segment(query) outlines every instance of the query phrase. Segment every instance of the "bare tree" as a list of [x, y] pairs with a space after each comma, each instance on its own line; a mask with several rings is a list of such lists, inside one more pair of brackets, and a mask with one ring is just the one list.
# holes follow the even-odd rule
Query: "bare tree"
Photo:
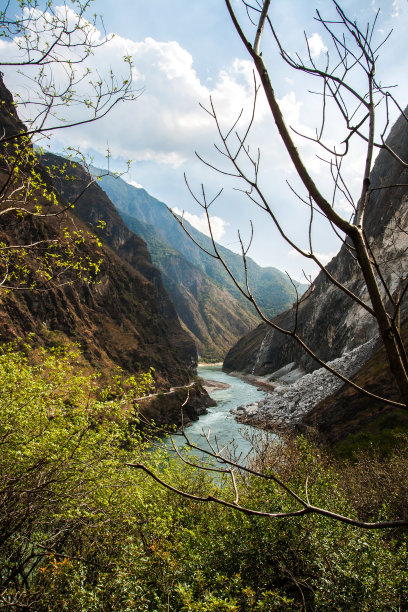
[[[209, 495], [205, 496], [198, 496], [171, 484], [145, 464], [136, 462], [126, 463], [129, 467], [142, 470], [162, 486], [175, 493], [196, 502], [208, 503], [212, 502], [243, 513], [249, 516], [277, 519], [300, 517], [307, 515], [316, 515], [323, 516], [329, 519], [364, 529], [375, 530], [408, 526], [408, 519], [375, 521], [371, 522], [360, 520], [316, 505], [311, 502], [313, 495], [313, 481], [309, 482], [309, 476], [306, 477], [303, 493], [300, 493], [275, 471], [271, 469], [263, 471], [257, 470], [256, 459], [252, 464], [233, 457], [227, 448], [219, 446], [216, 439], [211, 441], [210, 432], [202, 434], [208, 445], [207, 449], [192, 443], [182, 426], [180, 434], [184, 439], [187, 448], [206, 456], [208, 461], [204, 462], [185, 454], [175, 443], [173, 436], [171, 436], [172, 450], [177, 458], [192, 469], [209, 471], [217, 477], [222, 476], [228, 478], [230, 486], [226, 490], [225, 497]], [[241, 502], [242, 490], [246, 490], [248, 477], [254, 477], [268, 482], [282, 493], [282, 498], [294, 509], [286, 510], [255, 509]]]
[[[124, 75], [117, 76], [109, 67], [104, 75], [92, 71], [87, 62], [98, 48], [110, 42], [112, 35], [99, 38], [96, 33], [99, 18], [94, 15], [88, 16], [92, 0], [74, 0], [70, 9], [67, 4], [55, 6], [50, 0], [23, 1], [19, 3], [20, 14], [15, 15], [16, 7], [10, 1], [0, 13], [0, 37], [6, 42], [13, 43], [10, 50], [11, 58], [0, 62], [4, 70], [17, 68], [26, 81], [25, 94], [18, 93], [15, 104], [21, 109], [26, 107], [29, 113], [23, 118], [27, 128], [25, 134], [43, 137], [56, 129], [67, 128], [92, 122], [105, 116], [119, 103], [128, 100], [134, 100], [141, 91], [135, 91], [132, 84], [132, 66], [131, 57], [123, 56]], [[70, 108], [75, 108], [75, 118], [70, 121], [66, 116]], [[3, 135], [2, 143], [17, 138], [16, 133], [8, 136]], [[103, 21], [99, 23], [103, 31]]]
[[[254, 79], [254, 107], [248, 124], [240, 131], [237, 126], [243, 112], [228, 129], [223, 129], [213, 100], [206, 111], [214, 119], [220, 143], [215, 145], [225, 165], [214, 165], [197, 154], [204, 164], [224, 175], [233, 177], [246, 184], [240, 190], [271, 219], [281, 237], [299, 254], [315, 263], [331, 282], [375, 319], [402, 401], [398, 403], [382, 397], [387, 404], [406, 407], [408, 403], [408, 358], [400, 335], [400, 317], [401, 305], [408, 288], [407, 274], [402, 273], [397, 289], [391, 290], [368, 238], [365, 228], [365, 217], [373, 192], [380, 187], [371, 187], [371, 174], [375, 149], [386, 149], [405, 169], [408, 165], [385, 141], [385, 134], [389, 126], [390, 105], [394, 104], [408, 122], [408, 119], [388, 88], [383, 87], [376, 79], [376, 64], [379, 49], [385, 40], [375, 47], [372, 42], [377, 19], [364, 29], [348, 18], [338, 3], [334, 0], [335, 18], [325, 19], [318, 11], [316, 18], [332, 41], [336, 56], [333, 61], [328, 54], [323, 69], [314, 60], [306, 34], [307, 59], [293, 58], [284, 48], [269, 16], [269, 2], [243, 3], [256, 32], [253, 44], [249, 41], [230, 2], [226, 0], [226, 5], [236, 30], [253, 60], [261, 84]], [[329, 200], [315, 182], [294, 141], [294, 135], [303, 136], [287, 126], [270, 80], [268, 69], [260, 49], [265, 26], [269, 28], [283, 59], [292, 69], [309, 75], [321, 81], [321, 91], [317, 93], [322, 104], [321, 124], [316, 128], [315, 136], [303, 135], [319, 147], [321, 163], [327, 165], [333, 182], [332, 196]], [[308, 230], [309, 242], [308, 251], [292, 240], [280, 221], [261, 184], [260, 176], [261, 156], [258, 150], [253, 154], [248, 141], [254, 121], [257, 100], [261, 86], [265, 95], [279, 134], [297, 174], [305, 189], [305, 194], [299, 194], [291, 187], [295, 195], [309, 208], [310, 218]], [[316, 215], [322, 216], [345, 245], [359, 266], [369, 300], [362, 298], [333, 276], [314, 251], [312, 236], [312, 228]], [[310, 348], [298, 333], [296, 315], [293, 329], [284, 329], [265, 316], [251, 291], [247, 271], [246, 258], [252, 239], [247, 246], [240, 240], [246, 281], [244, 287], [239, 283], [223, 260], [213, 237], [208, 209], [219, 196], [209, 200], [204, 189], [197, 196], [187, 182], [190, 193], [206, 214], [214, 250], [206, 253], [222, 263], [240, 291], [254, 306], [263, 321], [280, 332], [292, 337], [314, 360], [344, 381], [375, 399], [382, 399], [359, 387], [340, 373], [335, 371]], [[361, 190], [356, 202], [344, 176], [344, 169], [351, 145], [357, 138], [365, 144], [365, 161], [361, 179]], [[328, 133], [328, 108], [331, 104], [343, 122], [343, 135], [339, 146], [329, 144], [332, 135]], [[352, 219], [341, 216], [336, 206], [338, 196], [346, 199], [352, 212]], [[376, 129], [376, 112], [383, 106], [384, 124], [380, 130]], [[382, 185], [380, 189], [394, 189], [402, 184]], [[182, 219], [176, 217], [187, 232]]]
[[[265, 316], [251, 291], [247, 270], [247, 253], [252, 240], [246, 246], [239, 235], [245, 274], [245, 284], [241, 285], [227, 266], [215, 241], [211, 226], [209, 209], [222, 192], [209, 199], [203, 186], [198, 196], [186, 181], [191, 194], [206, 215], [213, 248], [207, 254], [221, 262], [240, 291], [254, 306], [261, 318], [267, 325], [292, 338], [321, 366], [366, 395], [392, 406], [408, 408], [408, 357], [401, 337], [400, 326], [401, 304], [407, 292], [408, 282], [405, 270], [400, 274], [397, 288], [390, 287], [379, 258], [366, 234], [366, 216], [374, 190], [394, 188], [408, 185], [399, 184], [372, 186], [371, 177], [374, 155], [377, 149], [386, 150], [403, 168], [408, 168], [408, 161], [401, 158], [385, 140], [390, 121], [390, 109], [393, 104], [407, 122], [407, 117], [388, 88], [383, 86], [376, 78], [376, 66], [379, 50], [383, 43], [374, 44], [374, 35], [378, 14], [373, 23], [363, 28], [349, 18], [336, 0], [331, 4], [335, 15], [325, 19], [318, 10], [315, 18], [331, 41], [333, 57], [327, 54], [324, 65], [320, 66], [314, 57], [306, 34], [306, 59], [288, 54], [274, 25], [270, 0], [241, 0], [250, 22], [244, 28], [231, 1], [224, 0], [233, 25], [254, 64], [254, 106], [248, 123], [240, 130], [242, 112], [228, 129], [223, 128], [213, 100], [205, 110], [215, 122], [219, 141], [215, 146], [222, 160], [218, 166], [197, 155], [208, 167], [225, 176], [232, 177], [241, 183], [240, 189], [273, 223], [277, 231], [295, 251], [317, 264], [323, 274], [342, 292], [375, 320], [401, 400], [397, 401], [375, 395], [336, 371], [315, 353], [302, 338], [298, 330], [297, 315], [301, 299], [296, 302], [293, 328], [285, 329]], [[196, 497], [173, 487], [142, 464], [136, 463], [130, 466], [143, 470], [167, 488], [196, 501], [212, 501], [251, 515], [274, 518], [317, 514], [366, 529], [374, 529], [408, 525], [406, 520], [366, 523], [313, 505], [309, 500], [308, 483], [306, 482], [304, 495], [299, 495], [274, 474], [259, 472], [231, 458], [207, 437], [209, 449], [199, 449], [189, 441], [188, 437], [182, 430], [187, 446], [210, 456], [220, 466], [216, 469], [230, 476], [236, 500]], [[278, 218], [262, 187], [260, 175], [261, 158], [260, 151], [251, 149], [249, 136], [254, 123], [257, 99], [261, 89], [264, 93], [280, 137], [304, 189], [304, 195], [291, 187], [293, 192], [310, 211], [308, 250], [304, 249], [291, 239]], [[331, 198], [324, 196], [325, 187], [317, 186], [295, 143], [295, 138], [303, 136], [287, 126], [273, 88], [267, 63], [262, 54], [261, 43], [267, 30], [276, 44], [281, 58], [292, 69], [316, 79], [320, 84], [320, 89], [316, 94], [322, 105], [321, 121], [313, 136], [303, 135], [319, 149], [320, 162], [327, 166], [333, 182]], [[358, 295], [332, 275], [313, 249], [312, 228], [316, 215], [323, 216], [358, 265], [366, 290]], [[296, 503], [298, 509], [288, 512], [257, 511], [240, 505], [237, 478], [243, 473], [271, 481]], [[350, 156], [351, 145], [358, 140], [364, 144], [365, 150], [360, 192], [355, 200], [345, 177], [344, 169]], [[344, 131], [338, 145], [333, 145], [328, 134], [328, 108], [332, 106]], [[352, 218], [343, 217], [336, 206], [339, 196], [348, 201]], [[381, 127], [377, 129], [376, 116], [380, 112], [383, 118]], [[182, 217], [176, 217], [187, 233]], [[174, 451], [184, 461], [183, 457], [174, 444]], [[400, 227], [399, 231], [406, 234], [406, 227]], [[246, 32], [250, 28], [253, 39]]]
[[[102, 39], [96, 35], [97, 16], [87, 18], [90, 0], [74, 0], [71, 7], [63, 5], [54, 6], [53, 2], [37, 0], [20, 2], [18, 7], [9, 1], [0, 13], [0, 37], [8, 46], [9, 52], [6, 59], [2, 58], [0, 65], [3, 70], [17, 72], [23, 84], [13, 100], [0, 77], [0, 221], [5, 235], [0, 244], [0, 288], [5, 289], [26, 289], [47, 290], [51, 284], [63, 284], [78, 276], [91, 281], [99, 268], [99, 258], [80, 257], [83, 241], [96, 240], [94, 235], [78, 227], [69, 212], [76, 202], [62, 203], [52, 184], [51, 172], [40, 165], [34, 148], [58, 130], [93, 122], [105, 116], [119, 103], [136, 99], [141, 92], [134, 90], [132, 83], [132, 65], [130, 57], [123, 57], [124, 75], [119, 77], [109, 68], [105, 76], [91, 71], [88, 61], [96, 49], [111, 39], [105, 35]], [[85, 160], [78, 150], [70, 150], [68, 154]], [[17, 112], [24, 115], [24, 124], [19, 120]], [[47, 220], [47, 230], [41, 229]], [[32, 239], [34, 223], [36, 237]]]

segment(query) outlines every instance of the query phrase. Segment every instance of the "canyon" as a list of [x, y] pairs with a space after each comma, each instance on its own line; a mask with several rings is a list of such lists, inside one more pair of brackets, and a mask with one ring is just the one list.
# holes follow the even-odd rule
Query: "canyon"
[[[276, 389], [259, 404], [241, 408], [237, 413], [239, 421], [265, 427], [281, 426], [298, 431], [314, 428], [328, 441], [333, 442], [355, 431], [385, 412], [392, 412], [392, 408], [372, 398], [364, 397], [322, 368], [293, 338], [280, 333], [265, 322], [242, 338], [228, 353], [224, 362], [224, 370], [271, 384]], [[275, 317], [272, 322], [287, 330], [296, 328], [300, 337], [321, 360], [334, 366], [343, 374], [361, 382], [370, 392], [380, 394], [386, 392], [390, 400], [398, 401], [398, 393], [392, 382], [388, 364], [381, 344], [376, 320], [322, 271], [297, 305]], [[387, 285], [392, 296], [398, 296], [405, 279], [408, 265], [408, 170], [386, 150], [381, 150], [372, 170], [370, 200], [366, 213], [364, 229], [378, 267], [378, 283]], [[350, 247], [345, 243], [339, 252], [327, 266], [327, 272], [341, 284], [363, 300], [367, 300], [366, 287], [359, 267]], [[408, 150], [408, 128], [406, 118], [402, 115], [392, 129], [386, 145], [401, 158], [406, 158]], [[403, 341], [407, 342], [406, 322], [408, 309], [407, 300], [402, 300], [400, 313]], [[387, 304], [388, 297], [384, 288], [383, 298]]]

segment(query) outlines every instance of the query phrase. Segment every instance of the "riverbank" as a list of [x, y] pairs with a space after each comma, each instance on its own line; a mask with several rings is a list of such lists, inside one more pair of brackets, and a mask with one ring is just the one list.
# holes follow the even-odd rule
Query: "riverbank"
[[[229, 411], [243, 403], [250, 403], [264, 398], [266, 394], [237, 377], [231, 377], [221, 370], [220, 366], [214, 368], [212, 364], [208, 367], [199, 367], [197, 373], [199, 377], [206, 381], [211, 381], [214, 385], [210, 391], [210, 395], [217, 405], [208, 409], [208, 413], [200, 417], [198, 421], [193, 422], [189, 428], [187, 434], [190, 441], [200, 448], [209, 449], [205, 437], [201, 434], [210, 432], [210, 439], [213, 444], [217, 444], [220, 449], [229, 447], [234, 455], [244, 457], [251, 451], [251, 438], [252, 432], [250, 427], [238, 423]], [[175, 444], [184, 444], [184, 440], [176, 435]]]
[[[310, 413], [317, 404], [334, 393], [343, 385], [343, 381], [325, 368], [321, 368], [311, 373], [303, 374], [291, 364], [282, 369], [283, 375], [279, 377], [279, 371], [268, 376], [277, 378], [272, 383], [273, 389], [265, 398], [250, 404], [244, 404], [232, 411], [237, 422], [264, 429], [275, 430], [295, 430], [301, 423], [303, 418]], [[328, 363], [329, 366], [346, 377], [350, 378], [358, 371], [371, 355], [378, 340], [374, 339]], [[246, 376], [247, 382], [251, 381]], [[291, 377], [295, 379], [291, 383]], [[233, 374], [243, 376], [238, 373]]]
[[210, 379], [201, 379], [201, 383], [206, 392], [211, 396], [211, 393], [218, 390], [227, 389], [231, 387], [231, 385], [224, 382], [214, 380]]
[[238, 378], [262, 391], [268, 392], [272, 392], [275, 388], [275, 384], [271, 383], [268, 379], [268, 377], [257, 377], [253, 375], [246, 374], [239, 372], [234, 371], [227, 374], [229, 375]]
[[182, 423], [186, 426], [197, 420], [208, 412], [208, 408], [215, 406], [216, 402], [212, 399], [204, 387], [201, 382], [194, 381], [187, 385], [179, 387], [172, 387], [168, 392], [160, 391], [137, 399], [138, 410], [141, 418], [141, 422], [148, 423], [154, 422], [158, 427], [180, 427]]
[[223, 364], [223, 362], [209, 362], [199, 361], [198, 363], [198, 367], [202, 367], [209, 368], [213, 367], [218, 368], [222, 368]]

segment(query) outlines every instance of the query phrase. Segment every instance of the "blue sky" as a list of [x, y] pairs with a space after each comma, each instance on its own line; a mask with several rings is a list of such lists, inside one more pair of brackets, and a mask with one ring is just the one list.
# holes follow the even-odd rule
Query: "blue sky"
[[[250, 113], [253, 99], [252, 70], [248, 55], [240, 43], [228, 16], [223, 0], [116, 0], [96, 0], [91, 11], [101, 14], [106, 31], [115, 35], [111, 42], [97, 50], [90, 62], [90, 68], [103, 72], [111, 67], [116, 74], [121, 74], [123, 55], [132, 54], [134, 83], [145, 91], [136, 101], [117, 108], [109, 117], [96, 124], [59, 132], [49, 144], [55, 150], [77, 145], [98, 164], [104, 164], [103, 152], [110, 147], [112, 169], [122, 170], [126, 159], [133, 159], [131, 171], [124, 179], [144, 187], [152, 194], [178, 210], [185, 210], [187, 218], [203, 231], [202, 212], [189, 195], [183, 176], [185, 172], [194, 190], [200, 190], [203, 182], [210, 196], [224, 186], [224, 192], [213, 206], [214, 225], [219, 241], [234, 250], [238, 249], [237, 230], [240, 229], [244, 238], [249, 236], [250, 219], [254, 222], [255, 235], [250, 254], [260, 265], [271, 265], [290, 272], [296, 278], [301, 279], [303, 270], [313, 275], [317, 267], [293, 254], [293, 249], [278, 236], [271, 221], [234, 187], [243, 187], [204, 167], [195, 156], [195, 150], [217, 165], [213, 144], [217, 139], [215, 125], [198, 104], [208, 104], [209, 96], [213, 96], [222, 124], [226, 128], [233, 122], [241, 107]], [[285, 152], [280, 144], [264, 99], [260, 96], [254, 128], [250, 140], [251, 147], [261, 149], [261, 178], [264, 191], [286, 230], [295, 241], [306, 247], [308, 232], [308, 210], [293, 195], [286, 182], [298, 189], [297, 181]], [[378, 69], [379, 78], [386, 84], [400, 84], [396, 94], [402, 106], [408, 102], [406, 33], [408, 24], [408, 0], [345, 0], [341, 6], [363, 25], [372, 20], [378, 7], [382, 10], [374, 35], [379, 39], [393, 27], [394, 33], [383, 49]], [[266, 35], [263, 42], [263, 55], [268, 61], [275, 90], [289, 124], [306, 133], [311, 133], [319, 118], [319, 99], [307, 92], [315, 84], [289, 70], [280, 60], [270, 36]], [[311, 2], [293, 0], [272, 3], [271, 15], [289, 52], [305, 53], [304, 31], [313, 42], [317, 60], [323, 62], [329, 41], [314, 19], [316, 8], [324, 15], [333, 13], [332, 5], [328, 0]], [[338, 249], [338, 241], [321, 220], [317, 220], [314, 231], [314, 247], [325, 263]], [[298, 140], [298, 145], [326, 196], [330, 193], [330, 182], [310, 143]], [[354, 194], [359, 190], [364, 150], [356, 145], [345, 168], [345, 177]], [[329, 143], [342, 139], [335, 115], [329, 115]], [[17, 73], [5, 68], [6, 84], [16, 91], [22, 87]], [[345, 202], [339, 201], [337, 205], [349, 214]], [[235, 0], [235, 5], [246, 22], [239, 1]], [[4, 42], [0, 47], [0, 56], [8, 51]]]

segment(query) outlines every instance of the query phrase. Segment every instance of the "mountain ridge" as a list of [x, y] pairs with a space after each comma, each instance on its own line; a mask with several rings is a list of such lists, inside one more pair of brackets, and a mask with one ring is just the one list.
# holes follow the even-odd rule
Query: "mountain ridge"
[[[30, 333], [36, 345], [59, 347], [79, 343], [84, 359], [90, 367], [108, 374], [115, 372], [118, 366], [128, 372], [135, 374], [145, 372], [154, 367], [154, 376], [159, 390], [190, 383], [197, 360], [197, 353], [192, 339], [181, 327], [175, 310], [161, 283], [160, 273], [154, 268], [144, 241], [127, 230], [127, 239], [132, 248], [132, 257], [126, 261], [105, 242], [99, 243], [87, 224], [70, 209], [64, 211], [66, 200], [58, 192], [42, 165], [32, 156], [32, 163], [36, 164], [36, 170], [46, 177], [47, 185], [56, 196], [55, 212], [60, 211], [62, 216], [19, 215], [11, 211], [0, 217], [0, 241], [6, 245], [28, 244], [43, 239], [59, 239], [61, 231], [78, 232], [90, 237], [76, 247], [83, 259], [101, 259], [100, 270], [97, 284], [77, 277], [73, 267], [64, 284], [49, 282], [46, 290], [26, 289], [2, 291], [0, 295], [0, 335], [2, 342], [24, 340]], [[12, 96], [0, 78], [0, 126], [6, 136], [24, 133], [24, 127], [16, 113]], [[95, 184], [83, 197], [84, 208], [91, 203], [92, 188], [101, 195], [101, 190]], [[8, 175], [2, 165], [0, 176], [1, 186], [5, 188]], [[77, 165], [74, 172], [81, 173], [87, 184], [90, 177]], [[35, 259], [29, 259], [29, 251], [25, 261], [29, 269], [35, 266]], [[2, 144], [3, 159], [7, 161], [8, 145]], [[111, 213], [119, 216], [112, 204]], [[118, 243], [124, 237], [117, 234]], [[24, 166], [21, 173], [24, 181]]]
[[[379, 337], [377, 320], [321, 272], [298, 306], [279, 314], [272, 322], [284, 329], [295, 329], [308, 347], [326, 363], [348, 355]], [[408, 171], [384, 148], [379, 154], [372, 170], [370, 201], [366, 211], [364, 230], [371, 249], [372, 256], [382, 270], [377, 279], [380, 285], [385, 280], [391, 294], [396, 295], [408, 267]], [[296, 398], [289, 399], [293, 391], [282, 384], [277, 376], [278, 391], [264, 405], [261, 411], [255, 409], [245, 422], [252, 423], [260, 414], [265, 424], [273, 414], [275, 421], [278, 407], [283, 418], [302, 428], [298, 421], [303, 419], [303, 425], [322, 429], [327, 440], [344, 435], [384, 409], [384, 403], [373, 401], [346, 386], [326, 399], [328, 389], [321, 387], [319, 405], [306, 407], [306, 413], [300, 409]], [[322, 366], [293, 339], [263, 323], [239, 340], [224, 359], [224, 370], [262, 378], [273, 383], [279, 370], [284, 368], [300, 375], [313, 372]], [[348, 246], [344, 245], [327, 266], [329, 274], [363, 300], [368, 300], [367, 289], [360, 269]], [[380, 381], [389, 398], [398, 400], [399, 394], [395, 387], [391, 394], [388, 380], [391, 376], [385, 357], [374, 341], [371, 345], [371, 353], [365, 356], [366, 364], [374, 356], [366, 371], [364, 363], [359, 364], [359, 371], [352, 373], [356, 380], [363, 380], [366, 387], [374, 393], [381, 394]], [[404, 160], [408, 154], [408, 123], [402, 115], [393, 127], [386, 143]], [[406, 298], [401, 305], [400, 317], [402, 325], [408, 316], [408, 302]], [[351, 400], [353, 405], [353, 419], [349, 409]], [[383, 300], [389, 299], [384, 289]], [[408, 340], [405, 326], [404, 341]], [[392, 191], [383, 188], [392, 185]], [[332, 432], [335, 425], [337, 433]]]
[[[132, 186], [114, 175], [103, 175], [100, 183], [118, 209], [127, 225], [146, 240], [154, 262], [161, 270], [164, 282], [176, 306], [180, 319], [196, 340], [202, 357], [223, 358], [226, 352], [236, 339], [256, 325], [258, 318], [252, 305], [244, 298], [220, 263], [201, 251], [187, 235], [164, 203], [151, 196], [145, 189]], [[284, 273], [272, 267], [262, 268], [248, 257], [248, 265], [256, 286], [253, 290], [262, 307], [270, 317], [290, 305], [295, 298], [295, 290]], [[229, 266], [242, 284], [246, 281], [241, 256], [220, 245], [220, 251]], [[211, 240], [185, 221], [188, 232], [208, 251], [212, 251]], [[180, 275], [175, 262], [176, 257], [185, 274]], [[189, 289], [194, 283], [199, 285], [194, 295]], [[174, 259], [161, 257], [160, 251], [168, 253]], [[104, 172], [93, 167], [92, 171], [96, 176]]]

